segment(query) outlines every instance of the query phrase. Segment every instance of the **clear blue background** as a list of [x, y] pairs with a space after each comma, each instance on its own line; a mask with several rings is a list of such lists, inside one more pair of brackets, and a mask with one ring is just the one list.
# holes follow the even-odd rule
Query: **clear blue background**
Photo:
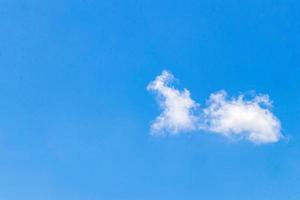
[[[251, 0], [247, 1], [225, 0], [147, 0], [143, 1], [131, 0], [0, 0], [0, 199], [7, 200], [170, 200], [231, 200], [235, 199], [252, 200], [300, 200], [300, 55], [300, 2], [296, 0]], [[179, 86], [188, 88], [192, 93], [192, 98], [203, 104], [210, 93], [224, 88], [232, 95], [251, 90], [269, 94], [274, 103], [274, 112], [281, 120], [285, 139], [275, 144], [259, 146], [246, 142], [233, 142], [223, 137], [202, 132], [171, 137], [150, 137], [148, 124], [160, 113], [153, 96], [146, 91], [146, 85], [164, 69], [170, 69], [179, 80]]]

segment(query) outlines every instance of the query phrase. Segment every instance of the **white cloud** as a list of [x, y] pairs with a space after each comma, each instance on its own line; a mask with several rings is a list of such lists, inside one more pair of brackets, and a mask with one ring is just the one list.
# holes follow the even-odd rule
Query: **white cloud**
[[186, 89], [180, 91], [174, 88], [171, 84], [175, 77], [168, 71], [163, 71], [161, 75], [157, 76], [155, 80], [148, 85], [147, 89], [153, 91], [157, 94], [162, 113], [155, 119], [151, 126], [152, 133], [157, 134], [169, 133], [174, 134], [195, 130], [202, 130], [211, 132], [229, 137], [234, 137], [243, 138], [258, 144], [267, 143], [273, 143], [278, 141], [282, 138], [280, 121], [277, 118], [271, 111], [272, 105], [268, 95], [258, 95], [249, 100], [243, 95], [241, 95], [236, 98], [228, 98], [226, 92], [222, 91], [211, 94], [207, 103], [207, 107], [202, 110], [200, 115], [196, 115], [195, 112], [199, 107], [197, 103], [191, 98], [190, 92]]
[[194, 130], [196, 126], [197, 117], [193, 113], [197, 107], [197, 103], [190, 97], [190, 92], [186, 89], [180, 91], [176, 89], [170, 85], [174, 80], [174, 76], [168, 71], [163, 71], [161, 75], [157, 76], [155, 80], [148, 85], [147, 89], [155, 92], [158, 96], [158, 100], [162, 110], [162, 112], [155, 120], [152, 124], [151, 128], [154, 134], [156, 134], [168, 132], [172, 134]]
[[273, 114], [270, 110], [272, 105], [267, 95], [259, 95], [255, 97], [251, 100], [245, 100], [244, 95], [241, 95], [236, 98], [227, 99], [227, 95], [225, 91], [221, 91], [210, 95], [208, 102], [208, 107], [204, 109], [204, 117], [205, 121], [206, 129], [213, 132], [227, 136], [238, 136], [249, 140], [255, 143], [271, 143], [276, 142], [282, 137], [280, 131], [281, 127], [280, 122]]

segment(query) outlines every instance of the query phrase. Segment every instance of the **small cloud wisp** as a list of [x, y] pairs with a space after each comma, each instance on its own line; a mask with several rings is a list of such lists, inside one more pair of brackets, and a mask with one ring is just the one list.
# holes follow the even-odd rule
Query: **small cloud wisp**
[[151, 126], [152, 134], [160, 134], [168, 132], [168, 133], [175, 134], [182, 132], [190, 131], [195, 129], [196, 125], [197, 117], [193, 113], [197, 107], [197, 103], [190, 97], [190, 92], [186, 89], [180, 91], [169, 85], [174, 81], [174, 77], [169, 71], [163, 71], [161, 75], [157, 76], [155, 80], [148, 85], [147, 89], [156, 93], [158, 97], [158, 101], [163, 112], [155, 119]]

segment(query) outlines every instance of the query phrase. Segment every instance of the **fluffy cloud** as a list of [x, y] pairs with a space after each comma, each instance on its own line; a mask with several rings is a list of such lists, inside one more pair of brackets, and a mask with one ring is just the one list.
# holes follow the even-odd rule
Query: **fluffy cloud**
[[156, 134], [168, 132], [173, 134], [194, 130], [196, 126], [197, 117], [193, 113], [197, 107], [197, 103], [190, 97], [190, 92], [186, 89], [180, 91], [171, 86], [172, 81], [174, 81], [174, 77], [171, 73], [167, 71], [163, 71], [161, 75], [157, 76], [155, 80], [148, 85], [147, 89], [153, 91], [157, 94], [159, 103], [162, 110], [162, 112], [155, 120], [151, 125], [152, 133]]
[[[234, 137], [243, 138], [258, 144], [267, 143], [273, 143], [278, 141], [282, 136], [280, 132], [281, 128], [280, 122], [271, 111], [272, 103], [267, 95], [259, 95], [255, 96], [251, 99], [247, 99], [243, 94], [237, 97], [228, 98], [227, 93], [223, 91], [211, 94], [207, 102], [207, 107], [200, 111], [198, 104], [191, 97], [190, 92], [186, 89], [180, 91], [174, 88], [171, 84], [174, 80], [174, 76], [169, 71], [163, 71], [161, 75], [157, 76], [155, 80], [150, 83], [147, 88], [148, 90], [153, 91], [157, 94], [159, 104], [162, 110], [161, 114], [155, 119], [151, 126], [152, 133], [157, 134], [169, 133], [174, 134], [195, 130], [202, 130], [211, 132], [229, 137]], [[198, 115], [195, 115], [197, 110]]]
[[204, 117], [206, 125], [207, 130], [227, 136], [238, 136], [249, 140], [255, 143], [270, 143], [277, 142], [281, 138], [280, 129], [280, 122], [273, 114], [270, 110], [271, 106], [272, 106], [268, 96], [266, 95], [259, 95], [250, 100], [245, 100], [244, 94], [234, 98], [228, 99], [225, 91], [221, 91], [210, 95], [208, 102], [208, 107], [204, 109]]

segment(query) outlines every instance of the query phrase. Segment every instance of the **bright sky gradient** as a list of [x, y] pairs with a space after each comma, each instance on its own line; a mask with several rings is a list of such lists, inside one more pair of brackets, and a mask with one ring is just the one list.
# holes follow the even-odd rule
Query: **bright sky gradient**
[[[0, 200], [207, 200], [300, 200], [300, 194], [300, 38], [300, 2], [296, 0], [253, 0], [249, 1], [225, 0], [147, 0], [143, 1], [129, 0], [0, 0]], [[170, 70], [178, 80], [173, 84], [181, 90], [186, 87], [191, 93], [191, 97], [202, 106], [212, 93], [225, 89], [229, 96], [238, 96], [242, 93], [268, 94], [273, 104], [272, 113], [280, 119], [283, 138], [277, 142], [259, 145], [247, 140], [231, 140], [205, 130], [198, 130], [183, 134], [156, 136], [151, 135], [151, 124], [161, 112], [153, 95], [146, 88], [165, 69]]]

